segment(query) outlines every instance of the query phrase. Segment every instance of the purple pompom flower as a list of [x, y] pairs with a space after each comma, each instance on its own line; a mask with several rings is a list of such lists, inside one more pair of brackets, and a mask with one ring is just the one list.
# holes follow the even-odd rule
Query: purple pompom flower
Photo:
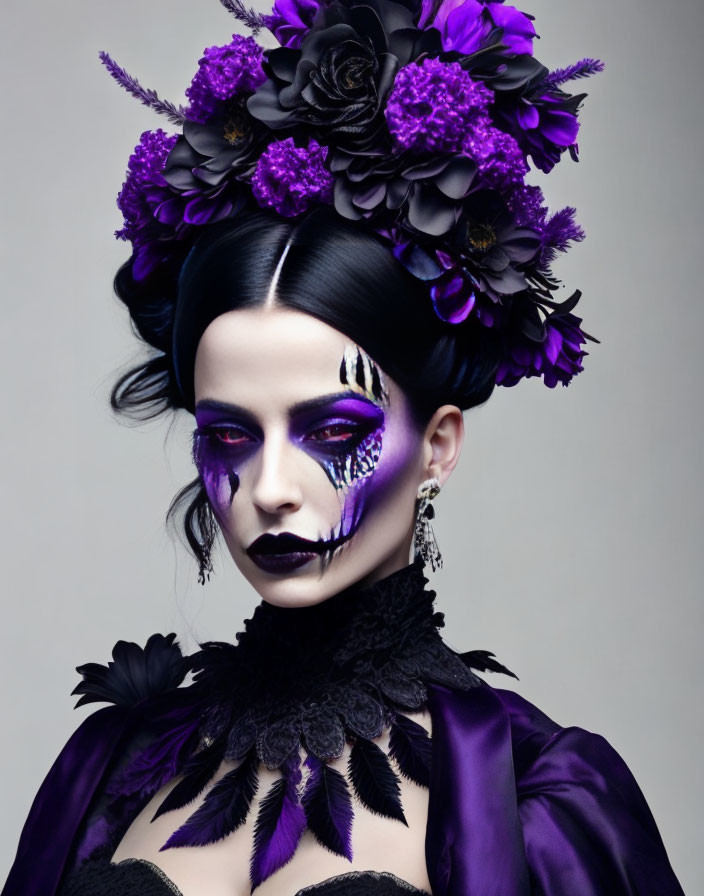
[[486, 117], [477, 121], [473, 129], [466, 133], [462, 147], [463, 152], [478, 163], [480, 174], [486, 185], [501, 191], [521, 182], [529, 170], [522, 152], [516, 140], [510, 135], [494, 127], [489, 119]]
[[398, 147], [415, 152], [456, 152], [461, 148], [464, 137], [478, 119], [486, 119], [486, 112], [493, 99], [493, 91], [476, 81], [455, 62], [446, 63], [434, 58], [426, 58], [419, 62], [413, 62], [403, 67], [396, 76], [393, 88], [388, 98], [385, 114], [389, 130]]
[[588, 338], [581, 328], [581, 319], [571, 313], [549, 315], [544, 323], [545, 337], [542, 342], [523, 340], [519, 343], [507, 346], [506, 355], [498, 370], [496, 381], [498, 385], [513, 386], [522, 379], [537, 376], [542, 377], [546, 386], [553, 388], [560, 382], [566, 386], [576, 374], [583, 370], [582, 359], [587, 354], [582, 348]]
[[154, 235], [147, 230], [154, 221], [154, 211], [160, 202], [172, 197], [162, 174], [165, 161], [177, 139], [177, 135], [168, 135], [160, 128], [154, 131], [144, 131], [128, 162], [127, 176], [117, 199], [117, 204], [124, 216], [124, 227], [114, 234], [119, 239], [135, 241]]
[[433, 0], [423, 0], [419, 27], [424, 28], [433, 27], [441, 32], [443, 49], [447, 51], [452, 50], [469, 55], [482, 48], [496, 27], [503, 30], [502, 42], [512, 54], [533, 54], [532, 42], [536, 33], [530, 16], [511, 6], [507, 6], [500, 2], [483, 3], [476, 0], [445, 0], [433, 19], [429, 21]]
[[263, 50], [252, 37], [234, 34], [230, 43], [224, 46], [213, 46], [205, 49], [204, 54], [199, 61], [199, 69], [185, 93], [190, 102], [187, 112], [189, 119], [201, 123], [207, 122], [223, 102], [236, 95], [251, 93], [266, 79], [262, 68], [262, 58]]
[[332, 204], [334, 178], [324, 165], [328, 150], [327, 146], [322, 146], [312, 137], [306, 147], [296, 147], [293, 137], [272, 142], [260, 157], [252, 178], [252, 190], [255, 198], [261, 207], [271, 207], [284, 217], [293, 217], [306, 210], [312, 202]]
[[281, 46], [293, 48], [298, 48], [304, 35], [310, 28], [321, 3], [316, 0], [276, 0], [271, 14], [264, 16], [267, 28], [275, 37]]

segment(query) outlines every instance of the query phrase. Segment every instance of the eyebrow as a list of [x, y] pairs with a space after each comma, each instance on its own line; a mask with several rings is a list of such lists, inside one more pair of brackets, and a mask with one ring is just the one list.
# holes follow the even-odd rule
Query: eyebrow
[[[373, 408], [378, 409], [379, 405], [354, 390], [346, 390], [297, 402], [288, 409], [288, 417], [292, 419], [304, 413], [321, 409], [339, 401], [352, 399]], [[237, 404], [214, 399], [202, 399], [196, 406], [195, 411], [206, 411], [211, 410], [236, 414], [249, 421], [256, 422], [256, 417], [251, 411]]]

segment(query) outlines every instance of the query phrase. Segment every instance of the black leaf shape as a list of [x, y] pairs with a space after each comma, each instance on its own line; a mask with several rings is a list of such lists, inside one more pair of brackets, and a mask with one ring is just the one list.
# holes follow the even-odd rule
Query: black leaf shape
[[390, 730], [389, 753], [397, 762], [401, 773], [406, 777], [424, 787], [429, 787], [432, 751], [432, 741], [425, 728], [413, 720], [398, 712], [395, 717]]
[[354, 812], [348, 786], [345, 776], [310, 754], [305, 763], [312, 770], [302, 800], [308, 827], [322, 846], [352, 861], [351, 831]]
[[220, 740], [194, 755], [185, 764], [183, 770], [184, 777], [170, 792], [157, 809], [152, 821], [167, 812], [181, 808], [196, 799], [215, 774], [224, 756], [225, 744]]
[[518, 676], [496, 660], [493, 653], [485, 650], [474, 650], [457, 655], [468, 667], [483, 671], [490, 671], [505, 674], [513, 677], [518, 680]]
[[128, 707], [134, 706], [146, 698], [155, 696], [180, 685], [188, 670], [188, 660], [183, 657], [179, 645], [175, 642], [176, 634], [172, 633], [166, 636], [157, 633], [150, 636], [144, 648], [133, 642], [117, 641], [112, 651], [112, 659], [107, 665], [88, 663], [75, 668], [84, 677], [71, 693], [84, 695], [76, 702], [76, 707], [93, 702], [106, 702]]
[[170, 848], [186, 846], [201, 846], [221, 840], [239, 827], [245, 820], [258, 786], [258, 763], [256, 751], [252, 748], [237, 768], [228, 773], [211, 788], [201, 805], [169, 838], [160, 851]]
[[357, 796], [368, 809], [380, 815], [397, 819], [407, 825], [400, 798], [399, 780], [383, 750], [373, 742], [359, 737], [353, 745], [348, 762], [348, 771]]

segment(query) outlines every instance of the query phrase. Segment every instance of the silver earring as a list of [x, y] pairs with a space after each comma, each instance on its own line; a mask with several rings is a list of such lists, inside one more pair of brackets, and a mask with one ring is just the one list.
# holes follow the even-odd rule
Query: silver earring
[[416, 556], [420, 555], [425, 564], [430, 563], [433, 570], [442, 567], [442, 557], [432, 528], [431, 521], [434, 517], [434, 509], [431, 503], [432, 499], [440, 492], [440, 485], [438, 479], [434, 477], [424, 481], [418, 488], [417, 497], [419, 501], [414, 530], [414, 548]]

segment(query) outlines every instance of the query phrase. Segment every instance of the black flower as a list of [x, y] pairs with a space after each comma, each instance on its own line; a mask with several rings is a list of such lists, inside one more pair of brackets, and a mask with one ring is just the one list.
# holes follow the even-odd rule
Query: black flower
[[248, 112], [275, 130], [304, 125], [313, 128], [322, 140], [334, 134], [336, 144], [354, 147], [373, 143], [384, 122], [381, 111], [398, 69], [425, 52], [441, 53], [440, 34], [436, 30], [420, 31], [414, 23], [412, 12], [404, 6], [390, 0], [364, 0], [364, 4], [345, 6], [338, 2], [319, 9], [312, 29], [306, 34], [299, 49], [280, 47], [265, 52], [263, 68], [268, 78], [247, 101]]
[[144, 648], [133, 642], [117, 641], [112, 652], [113, 660], [104, 665], [90, 662], [76, 668], [83, 679], [71, 693], [83, 695], [75, 706], [79, 706], [93, 702], [106, 702], [129, 707], [136, 705], [142, 700], [179, 686], [188, 672], [188, 664], [175, 640], [176, 633], [165, 636], [156, 633], [149, 638]]
[[227, 217], [237, 210], [242, 201], [241, 195], [234, 181], [250, 179], [267, 139], [267, 129], [249, 115], [240, 97], [228, 104], [220, 115], [206, 123], [185, 121], [183, 131], [167, 157], [163, 171], [163, 178], [179, 195], [178, 201], [173, 204], [173, 212], [176, 218], [182, 217], [186, 223], [201, 225]]

